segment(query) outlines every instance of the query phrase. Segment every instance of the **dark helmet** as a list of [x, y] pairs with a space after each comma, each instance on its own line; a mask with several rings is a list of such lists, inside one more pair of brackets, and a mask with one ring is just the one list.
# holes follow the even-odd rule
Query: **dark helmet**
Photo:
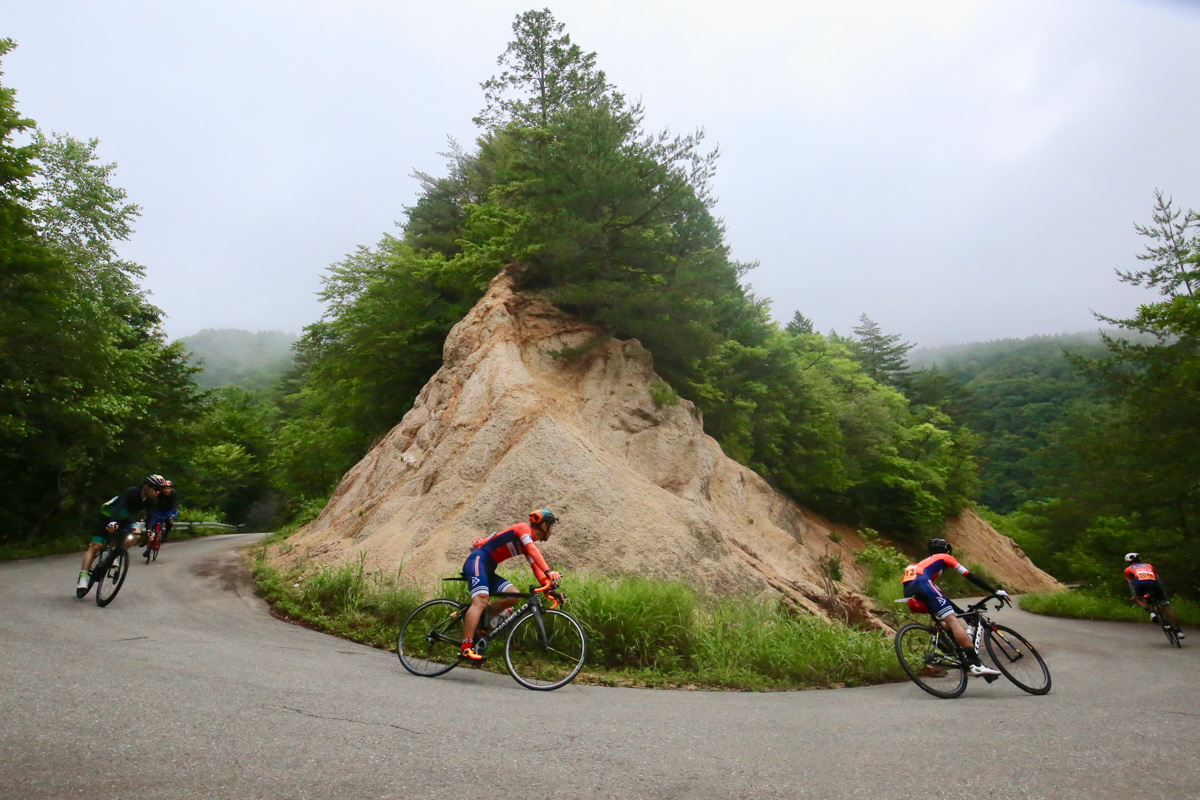
[[167, 481], [160, 474], [149, 474], [144, 480], [144, 484], [160, 489], [167, 485]]
[[543, 523], [547, 525], [553, 524], [558, 520], [553, 512], [544, 508], [530, 512], [529, 517], [530, 524], [538, 524]]
[[928, 541], [927, 546], [927, 550], [930, 555], [941, 553], [952, 554], [952, 547], [948, 541], [943, 538], [933, 538]]
[[1142, 561], [1140, 554], [1135, 552], [1130, 552], [1125, 555], [1124, 561], [1128, 563], [1137, 563]]

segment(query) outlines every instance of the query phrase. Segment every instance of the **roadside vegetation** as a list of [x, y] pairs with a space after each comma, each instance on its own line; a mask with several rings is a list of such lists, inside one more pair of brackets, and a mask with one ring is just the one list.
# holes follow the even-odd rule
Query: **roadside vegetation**
[[[568, 595], [568, 609], [587, 630], [589, 653], [580, 682], [605, 685], [757, 691], [863, 685], [903, 679], [888, 636], [831, 623], [789, 609], [779, 601], [748, 597], [704, 597], [681, 581], [659, 581], [633, 576], [615, 578], [567, 573], [563, 585]], [[256, 550], [253, 566], [259, 593], [281, 617], [372, 646], [394, 651], [400, 627], [411, 611], [432, 596], [417, 589], [400, 573], [389, 575], [368, 570], [362, 562], [314, 569], [305, 562], [283, 571], [265, 560], [267, 545], [287, 546], [283, 536], [266, 539]], [[465, 590], [460, 582], [447, 582], [440, 595], [466, 601]], [[503, 670], [499, 661], [487, 668]]]
[[[1095, 620], [1145, 622], [1149, 619], [1146, 611], [1135, 605], [1128, 597], [1117, 597], [1107, 593], [1081, 590], [1070, 590], [1062, 592], [1026, 595], [1019, 599], [1020, 608], [1031, 613], [1070, 618]], [[1200, 625], [1200, 604], [1187, 599], [1172, 599], [1171, 603], [1183, 625]]]

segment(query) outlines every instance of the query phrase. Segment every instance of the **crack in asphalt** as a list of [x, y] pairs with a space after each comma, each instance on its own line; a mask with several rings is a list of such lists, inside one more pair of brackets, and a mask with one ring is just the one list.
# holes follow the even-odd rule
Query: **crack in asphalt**
[[411, 729], [401, 726], [389, 723], [377, 723], [360, 720], [320, 715], [305, 711], [301, 709], [285, 706], [278, 707], [312, 718], [334, 721], [342, 721], [351, 723], [371, 726], [386, 727], [404, 731], [416, 735], [423, 735], [422, 732]]
[[150, 636], [146, 635], [138, 636], [119, 639], [116, 641], [130, 641], [139, 640], [150, 639]]

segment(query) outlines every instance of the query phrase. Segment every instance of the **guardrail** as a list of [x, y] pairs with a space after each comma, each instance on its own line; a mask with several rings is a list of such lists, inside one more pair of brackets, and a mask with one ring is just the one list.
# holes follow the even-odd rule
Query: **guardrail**
[[203, 528], [213, 528], [235, 532], [241, 531], [244, 526], [240, 525], [234, 525], [216, 522], [198, 521], [200, 522], [188, 522], [176, 522], [173, 527], [176, 529], [182, 529], [191, 530]]

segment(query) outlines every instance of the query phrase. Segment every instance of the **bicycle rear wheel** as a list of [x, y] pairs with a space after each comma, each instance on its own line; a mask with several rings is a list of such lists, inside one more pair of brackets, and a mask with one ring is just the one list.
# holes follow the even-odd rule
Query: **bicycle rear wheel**
[[96, 601], [98, 606], [103, 607], [108, 605], [116, 596], [125, 580], [129, 565], [128, 555], [124, 549], [118, 548], [114, 551], [110, 551], [111, 555], [103, 553], [101, 555], [101, 563], [104, 567], [96, 582]]
[[1182, 646], [1174, 627], [1170, 621], [1165, 609], [1159, 607], [1158, 616], [1159, 623], [1168, 639], [1171, 644], [1179, 648]]
[[459, 663], [466, 605], [444, 598], [427, 601], [412, 612], [401, 628], [397, 644], [397, 654], [403, 666], [412, 674], [425, 677], [434, 677], [448, 672]]
[[1000, 625], [990, 625], [985, 638], [987, 651], [992, 660], [1009, 680], [1024, 691], [1037, 695], [1044, 695], [1050, 690], [1051, 684], [1050, 674], [1044, 661], [1033, 646], [1022, 636], [1010, 628]]
[[912, 681], [925, 691], [939, 698], [950, 699], [960, 696], [965, 690], [967, 683], [967, 671], [947, 633], [929, 625], [910, 624], [901, 628], [896, 635], [894, 645], [900, 664]]
[[538, 617], [531, 613], [514, 624], [506, 642], [505, 660], [508, 671], [517, 682], [529, 689], [546, 691], [560, 688], [575, 678], [586, 660], [586, 637], [580, 624], [565, 612], [547, 609], [540, 612], [540, 627]]

